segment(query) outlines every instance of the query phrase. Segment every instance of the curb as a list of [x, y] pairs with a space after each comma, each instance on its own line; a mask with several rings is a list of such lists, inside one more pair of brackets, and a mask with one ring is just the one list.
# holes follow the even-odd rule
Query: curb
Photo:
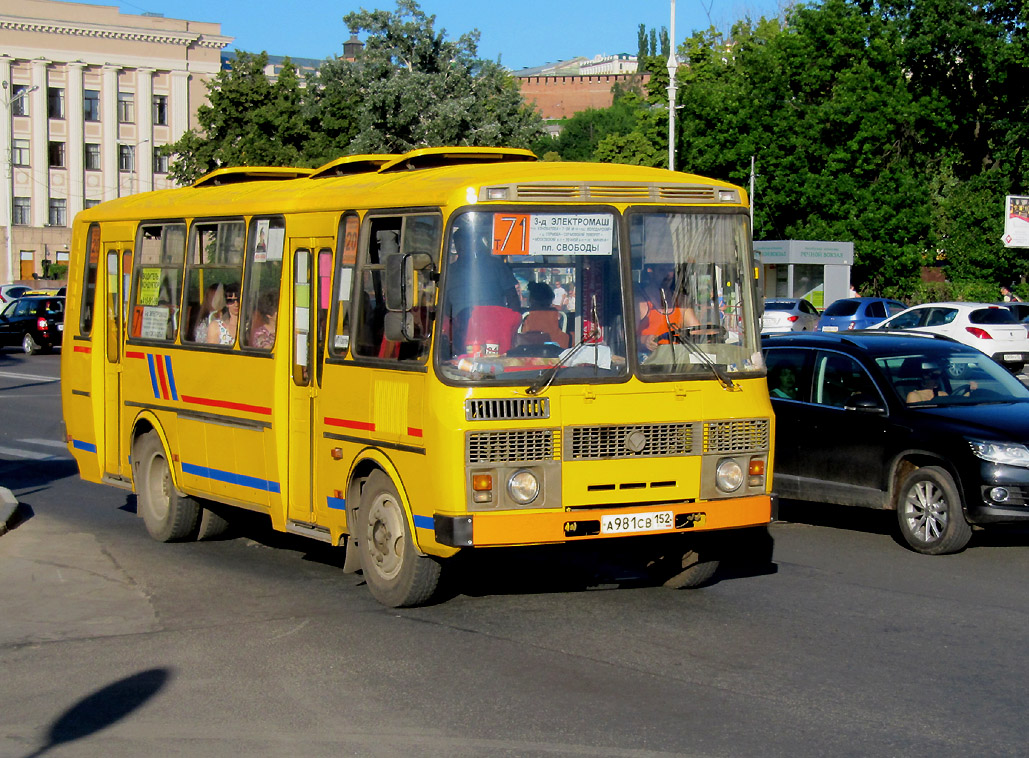
[[4, 487], [0, 487], [0, 535], [5, 534], [13, 523], [18, 507], [18, 501], [10, 490]]

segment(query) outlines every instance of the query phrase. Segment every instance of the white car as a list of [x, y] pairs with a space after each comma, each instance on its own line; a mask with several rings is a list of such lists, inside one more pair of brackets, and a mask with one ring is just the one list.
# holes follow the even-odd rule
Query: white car
[[1029, 360], [1029, 333], [1024, 325], [1018, 321], [1010, 309], [996, 304], [960, 302], [945, 302], [924, 304], [912, 307], [870, 328], [886, 330], [910, 330], [942, 334], [979, 350], [1016, 372]]
[[767, 298], [764, 302], [764, 312], [761, 322], [761, 331], [764, 335], [768, 333], [814, 331], [820, 315], [815, 307], [807, 299], [797, 298]]

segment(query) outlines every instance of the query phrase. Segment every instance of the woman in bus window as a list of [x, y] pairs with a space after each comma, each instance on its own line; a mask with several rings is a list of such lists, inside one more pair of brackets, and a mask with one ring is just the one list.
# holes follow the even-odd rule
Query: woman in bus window
[[250, 333], [250, 346], [258, 349], [270, 350], [274, 345], [276, 330], [276, 323], [279, 294], [277, 290], [263, 292], [259, 297], [253, 321], [253, 327]]
[[211, 315], [206, 342], [209, 344], [234, 345], [239, 313], [239, 285], [235, 283], [224, 284], [224, 309]]
[[221, 284], [212, 284], [206, 290], [204, 300], [199, 309], [193, 329], [192, 336], [193, 341], [201, 343], [206, 342], [209, 325], [212, 314], [224, 308], [224, 292]]

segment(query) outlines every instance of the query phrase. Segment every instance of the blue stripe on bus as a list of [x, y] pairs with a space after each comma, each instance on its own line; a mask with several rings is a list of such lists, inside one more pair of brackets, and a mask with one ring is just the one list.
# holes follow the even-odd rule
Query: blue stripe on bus
[[182, 472], [201, 477], [236, 485], [243, 486], [274, 493], [280, 493], [279, 483], [272, 481], [196, 465], [182, 462]]
[[342, 498], [332, 497], [327, 497], [327, 504], [330, 509], [341, 510], [346, 510], [346, 500]]
[[160, 399], [160, 391], [157, 378], [154, 360], [154, 356], [151, 354], [147, 354], [149, 369], [154, 397], [156, 399]]
[[97, 448], [95, 444], [89, 443], [82, 441], [73, 439], [72, 444], [73, 448], [96, 454]]
[[171, 397], [172, 401], [178, 401], [177, 392], [172, 369], [171, 359], [170, 355], [165, 355], [164, 358], [168, 382], [170, 387]]
[[430, 516], [424, 516], [414, 515], [414, 523], [416, 528], [429, 529], [434, 529], [434, 519]]

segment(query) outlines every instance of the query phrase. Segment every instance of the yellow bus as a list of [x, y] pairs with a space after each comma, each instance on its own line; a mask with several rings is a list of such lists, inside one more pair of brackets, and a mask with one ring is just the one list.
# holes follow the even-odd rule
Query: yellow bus
[[670, 587], [702, 584], [742, 533], [767, 526], [775, 508], [770, 484], [773, 420], [764, 377], [747, 195], [739, 187], [689, 174], [632, 166], [537, 161], [529, 151], [497, 148], [431, 148], [400, 155], [350, 156], [316, 168], [221, 168], [188, 187], [129, 196], [81, 212], [74, 221], [62, 361], [62, 398], [68, 445], [83, 478], [132, 490], [147, 530], [159, 541], [206, 539], [221, 532], [233, 507], [267, 514], [274, 528], [346, 548], [344, 571], [361, 571], [375, 599], [391, 607], [421, 604], [436, 592], [442, 566], [461, 550], [616, 539], [652, 555]]

